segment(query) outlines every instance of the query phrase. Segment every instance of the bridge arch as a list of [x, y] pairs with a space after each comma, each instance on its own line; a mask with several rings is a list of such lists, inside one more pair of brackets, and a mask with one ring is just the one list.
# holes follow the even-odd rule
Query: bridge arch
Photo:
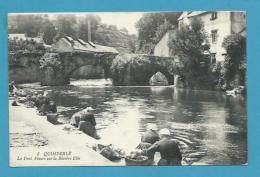
[[146, 55], [138, 54], [120, 54], [120, 55], [113, 53], [98, 53], [76, 52], [68, 52], [56, 53], [46, 53], [42, 58], [40, 62], [41, 64], [41, 85], [65, 85], [70, 83], [70, 78], [73, 72], [74, 72], [79, 68], [83, 66], [90, 65], [96, 66], [99, 65], [103, 67], [104, 69], [105, 78], [112, 78], [114, 85], [123, 86], [148, 86], [150, 78], [157, 72], [161, 72], [165, 75], [167, 79], [169, 84], [174, 84], [174, 73], [177, 66], [174, 58], [168, 57], [163, 57]]
[[70, 79], [72, 78], [75, 79], [101, 79], [105, 77], [104, 74], [104, 68], [102, 66], [98, 65], [86, 65], [84, 66], [83, 66], [77, 69], [71, 74]]
[[169, 85], [173, 85], [174, 83], [174, 76], [170, 74], [167, 72], [158, 71], [150, 77], [149, 81], [149, 85], [152, 86], [158, 86]]
[[[106, 78], [110, 76], [110, 66], [112, 62], [112, 61], [117, 54], [111, 53], [97, 53], [75, 52], [64, 52], [62, 53], [49, 53], [45, 54], [45, 60], [54, 60], [52, 59], [48, 59], [48, 56], [53, 55], [57, 56], [53, 59], [56, 59], [59, 64], [59, 66], [48, 65], [45, 67], [41, 67], [41, 76], [42, 74], [41, 80], [41, 84], [44, 85], [65, 85], [70, 83], [70, 78], [73, 72], [74, 72], [82, 66], [91, 65], [97, 66], [98, 65], [102, 66], [104, 69], [105, 76]], [[51, 62], [54, 63], [56, 62]]]
[[120, 54], [114, 59], [111, 67], [113, 84], [115, 85], [134, 86], [149, 86], [149, 81], [150, 79], [155, 73], [160, 72], [164, 74], [168, 81], [170, 85], [174, 84], [174, 72], [176, 67], [176, 63], [172, 57], [163, 57], [146, 55], [136, 54]]

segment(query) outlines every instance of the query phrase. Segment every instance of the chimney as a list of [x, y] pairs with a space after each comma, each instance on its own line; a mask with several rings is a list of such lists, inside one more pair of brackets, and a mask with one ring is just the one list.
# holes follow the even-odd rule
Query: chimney
[[91, 42], [91, 23], [89, 18], [88, 21], [88, 41]]

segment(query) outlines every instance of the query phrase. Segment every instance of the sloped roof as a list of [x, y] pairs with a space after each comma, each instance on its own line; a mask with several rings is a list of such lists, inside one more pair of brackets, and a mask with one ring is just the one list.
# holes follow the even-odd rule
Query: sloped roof
[[71, 46], [74, 50], [78, 50], [84, 52], [89, 52], [106, 53], [118, 53], [118, 51], [114, 48], [106, 46], [99, 45], [89, 41], [87, 42], [83, 40], [78, 38], [79, 39], [74, 39], [68, 36], [65, 36], [64, 38]]
[[200, 15], [208, 12], [206, 11], [193, 11], [195, 12], [191, 11], [193, 12], [189, 11], [185, 11], [187, 12], [183, 12], [181, 15], [178, 19], [179, 20], [183, 20], [181, 19], [186, 18]]

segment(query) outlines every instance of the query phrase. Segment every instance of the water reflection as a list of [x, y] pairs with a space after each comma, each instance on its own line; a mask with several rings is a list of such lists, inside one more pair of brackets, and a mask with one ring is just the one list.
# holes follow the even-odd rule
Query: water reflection
[[158, 128], [170, 128], [173, 138], [179, 141], [186, 161], [187, 163], [224, 165], [225, 164], [243, 164], [247, 162], [247, 131], [246, 102], [243, 97], [236, 97], [228, 96], [221, 92], [205, 91], [197, 91], [180, 89], [176, 89], [172, 87], [113, 87], [107, 83], [103, 87], [99, 85], [97, 87], [77, 81], [77, 85], [62, 87], [39, 87], [36, 89], [53, 89], [52, 97], [57, 103], [59, 112], [67, 117], [66, 122], [73, 113], [85, 107], [90, 105], [95, 108], [97, 123], [98, 134], [109, 143], [112, 143], [127, 150], [133, 149], [140, 142], [141, 133], [145, 131], [147, 123], [153, 123], [157, 124]]

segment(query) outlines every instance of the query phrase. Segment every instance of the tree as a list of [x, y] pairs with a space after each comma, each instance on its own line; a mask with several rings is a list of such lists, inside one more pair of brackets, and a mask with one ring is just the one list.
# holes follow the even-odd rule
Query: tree
[[173, 29], [174, 26], [167, 20], [165, 20], [164, 23], [157, 27], [154, 38], [153, 39], [154, 42], [158, 43], [166, 32], [171, 29]]
[[183, 67], [181, 71], [181, 74], [185, 81], [187, 87], [192, 88], [204, 88], [209, 89], [212, 85], [209, 76], [209, 67], [202, 67], [201, 63], [205, 57], [204, 52], [209, 49], [208, 36], [204, 28], [203, 22], [198, 18], [193, 18], [190, 22], [190, 24], [182, 26], [176, 33], [176, 37], [171, 39], [169, 42], [169, 46], [172, 50], [174, 54], [178, 57]]
[[161, 38], [165, 33], [166, 32], [174, 26], [177, 26], [178, 22], [177, 20], [181, 13], [177, 12], [175, 13], [147, 13], [142, 16], [139, 20], [136, 25], [136, 27], [138, 30], [138, 49], [136, 50], [143, 51], [147, 51], [143, 48], [146, 47], [147, 49], [147, 45], [149, 45], [153, 52], [153, 49], [155, 45]]
[[77, 37], [82, 39], [86, 41], [88, 41], [88, 33], [89, 27], [88, 29], [89, 22], [91, 26], [90, 28], [91, 32], [91, 37], [92, 41], [95, 41], [96, 39], [96, 33], [97, 29], [100, 24], [101, 20], [99, 16], [91, 15], [84, 15], [86, 16], [79, 17], [79, 19], [77, 25]]
[[64, 36], [62, 35], [67, 35], [71, 37], [76, 37], [76, 24], [77, 20], [75, 15], [69, 14], [59, 14], [59, 16], [58, 14], [55, 22], [54, 22], [56, 26], [57, 30], [57, 35]]
[[51, 21], [49, 19], [48, 15], [13, 15], [9, 16], [9, 26], [8, 24], [9, 29], [9, 33], [25, 33], [27, 37], [38, 37], [41, 33], [43, 38], [43, 39], [46, 44], [51, 44], [53, 43], [53, 39], [57, 32], [56, 31], [55, 27]]
[[224, 38], [222, 45], [223, 48], [225, 48], [227, 53], [225, 57], [224, 64], [224, 78], [226, 82], [226, 87], [230, 89], [230, 83], [235, 77], [238, 73], [239, 78], [238, 85], [245, 85], [245, 81], [246, 61], [246, 38], [239, 34], [232, 34]]
[[40, 30], [42, 26], [42, 22], [44, 21], [44, 16], [42, 15], [11, 15], [8, 20], [9, 24], [9, 33], [24, 33], [29, 37], [37, 37], [39, 34]]
[[47, 19], [48, 20], [45, 20], [42, 24], [42, 29], [41, 27], [40, 31], [43, 35], [42, 37], [44, 42], [47, 44], [49, 44], [49, 45], [53, 43], [54, 42], [53, 40], [56, 35], [57, 35], [57, 31], [55, 27], [52, 22]]

